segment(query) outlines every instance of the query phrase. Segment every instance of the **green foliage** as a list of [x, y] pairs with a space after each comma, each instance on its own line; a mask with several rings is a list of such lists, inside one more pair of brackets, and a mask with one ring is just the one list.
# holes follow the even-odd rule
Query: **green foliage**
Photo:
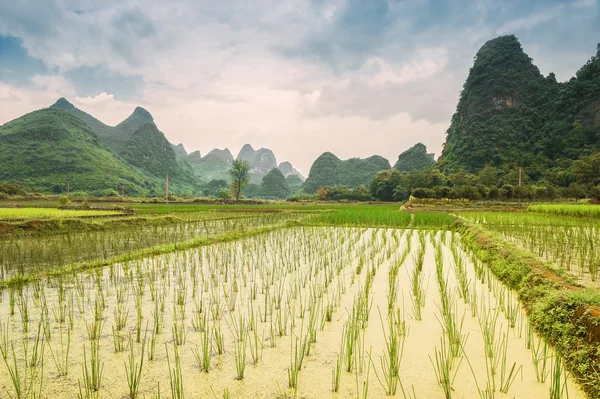
[[118, 125], [114, 127], [108, 126], [87, 113], [76, 108], [64, 98], [60, 98], [51, 108], [55, 109], [59, 109], [69, 113], [78, 118], [88, 125], [95, 134], [97, 134], [101, 141], [116, 154], [118, 154], [138, 127], [147, 123], [153, 123], [153, 119], [149, 112], [138, 106], [130, 116]]
[[248, 184], [249, 180], [249, 165], [246, 161], [238, 160], [233, 161], [232, 166], [230, 170], [230, 174], [232, 179], [231, 186], [231, 195], [235, 198], [236, 202], [240, 197], [242, 189]]
[[140, 126], [133, 134], [124, 147], [121, 152], [121, 156], [131, 164], [162, 180], [168, 174], [170, 186], [175, 186], [184, 187], [191, 189], [196, 184], [194, 175], [189, 165], [184, 161], [180, 161], [172, 147], [165, 137], [163, 133], [159, 131], [153, 123], [149, 123]]
[[573, 163], [573, 175], [576, 180], [580, 183], [589, 186], [595, 186], [600, 184], [600, 152], [598, 152], [581, 158]]
[[64, 207], [65, 206], [69, 205], [70, 201], [68, 197], [64, 195], [59, 198], [59, 202], [60, 206]]
[[392, 169], [379, 172], [372, 181], [370, 185], [370, 192], [373, 197], [381, 201], [404, 201], [408, 199], [408, 191], [405, 185], [403, 185], [402, 178], [402, 174], [396, 169]]
[[102, 191], [102, 196], [105, 197], [119, 197], [120, 195], [118, 191], [114, 189], [106, 189]]
[[435, 165], [435, 160], [427, 152], [426, 146], [421, 143], [417, 143], [412, 147], [399, 155], [398, 159], [393, 168], [401, 172], [421, 171]]
[[202, 186], [202, 191], [205, 196], [214, 197], [220, 197], [220, 191], [224, 189], [227, 190], [229, 187], [228, 183], [224, 180], [212, 180]]
[[320, 187], [329, 186], [344, 186], [350, 188], [355, 188], [361, 185], [369, 185], [374, 176], [381, 170], [386, 170], [391, 168], [388, 160], [380, 156], [375, 155], [365, 159], [353, 158], [346, 160], [341, 160], [331, 153], [327, 152], [317, 158], [311, 167], [308, 177], [303, 185], [303, 191], [309, 194], [315, 194]]
[[222, 199], [229, 199], [231, 196], [230, 190], [223, 188], [219, 190], [219, 192], [218, 197]]
[[[509, 35], [490, 40], [479, 50], [464, 86], [457, 108], [447, 133], [447, 140], [439, 164], [441, 169], [450, 172], [462, 169], [471, 173], [483, 170], [486, 165], [496, 168], [506, 175], [512, 170], [513, 176], [511, 184], [515, 185], [519, 168], [523, 168], [523, 182], [543, 180], [567, 188], [573, 181], [571, 169], [574, 160], [600, 150], [600, 113], [597, 106], [600, 90], [600, 57], [597, 53], [568, 83], [557, 83], [553, 73], [544, 78], [523, 49], [515, 36]], [[486, 185], [492, 185], [494, 170], [488, 169], [480, 176]]]
[[49, 108], [33, 112], [0, 126], [0, 180], [15, 184], [17, 181], [24, 191], [52, 192], [57, 194], [66, 192], [66, 182], [68, 178], [72, 190], [92, 191], [112, 188], [116, 190], [123, 184], [128, 195], [149, 194], [161, 187], [159, 180], [124, 162], [103, 145], [96, 134], [81, 120], [60, 109]]
[[355, 189], [349, 189], [345, 187], [341, 186], [331, 187], [328, 186], [324, 187], [320, 187], [316, 195], [319, 200], [326, 201], [368, 201], [372, 199], [368, 188], [364, 185], [360, 185]]
[[5, 194], [8, 196], [23, 195], [27, 195], [28, 193], [22, 188], [19, 185], [10, 183], [0, 182], [0, 194]]
[[287, 183], [286, 179], [281, 171], [277, 168], [273, 168], [263, 177], [261, 185], [261, 197], [269, 199], [285, 199], [291, 194], [291, 190]]

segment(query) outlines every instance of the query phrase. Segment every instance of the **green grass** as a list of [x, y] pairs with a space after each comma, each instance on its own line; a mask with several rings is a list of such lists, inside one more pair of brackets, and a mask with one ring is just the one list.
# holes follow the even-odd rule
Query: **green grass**
[[309, 224], [322, 225], [346, 226], [351, 225], [386, 227], [438, 227], [440, 228], [449, 227], [455, 220], [452, 216], [441, 213], [412, 213], [401, 211], [397, 205], [383, 205], [379, 206], [367, 205], [357, 205], [353, 206], [341, 206], [336, 209], [331, 209], [327, 212], [323, 212], [308, 221]]
[[538, 205], [531, 205], [528, 207], [528, 211], [535, 212], [547, 213], [565, 216], [587, 217], [600, 218], [600, 205], [578, 204], [540, 204]]
[[28, 219], [51, 218], [69, 218], [74, 217], [97, 216], [116, 215], [120, 213], [108, 210], [97, 211], [81, 210], [62, 210], [54, 208], [0, 208], [0, 220], [15, 219]]

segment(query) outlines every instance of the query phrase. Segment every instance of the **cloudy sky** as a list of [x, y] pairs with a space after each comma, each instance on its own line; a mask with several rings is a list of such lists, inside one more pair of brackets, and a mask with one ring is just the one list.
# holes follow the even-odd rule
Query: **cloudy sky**
[[279, 161], [289, 160], [306, 175], [314, 158], [328, 150], [343, 158], [381, 154], [393, 162], [400, 152], [420, 141], [439, 156], [446, 131], [476, 50], [489, 39], [513, 32], [544, 75], [554, 71], [559, 80], [567, 80], [595, 53], [600, 37], [600, 0], [557, 1], [523, 0], [243, 0], [143, 0], [93, 1], [71, 0], [0, 0], [0, 125], [27, 112], [48, 106], [61, 96], [111, 126], [126, 118], [138, 104], [148, 110], [171, 142], [182, 142], [189, 151], [228, 147], [235, 155], [244, 143], [273, 149]]

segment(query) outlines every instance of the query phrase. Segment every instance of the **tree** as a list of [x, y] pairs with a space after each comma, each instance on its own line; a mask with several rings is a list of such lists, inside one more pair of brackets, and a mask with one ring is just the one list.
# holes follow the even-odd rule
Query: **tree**
[[249, 164], [245, 161], [238, 159], [233, 161], [232, 166], [230, 173], [232, 177], [231, 188], [231, 193], [237, 202], [238, 201], [243, 187], [248, 184], [249, 180]]
[[573, 174], [577, 182], [589, 186], [594, 186], [600, 184], [600, 152], [585, 156], [580, 158], [580, 159], [573, 162]]
[[401, 174], [395, 169], [380, 171], [374, 178], [371, 183], [370, 188], [371, 195], [375, 198], [381, 201], [398, 201], [405, 200], [408, 193], [408, 191], [401, 183]]

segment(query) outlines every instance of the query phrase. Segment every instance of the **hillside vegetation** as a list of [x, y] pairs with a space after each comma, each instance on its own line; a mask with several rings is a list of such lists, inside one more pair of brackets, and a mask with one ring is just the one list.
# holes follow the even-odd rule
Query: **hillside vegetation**
[[511, 169], [522, 168], [527, 177], [533, 181], [543, 180], [548, 183], [566, 186], [573, 182], [572, 165], [574, 160], [600, 150], [600, 45], [597, 53], [567, 83], [558, 83], [553, 73], [544, 78], [513, 34], [499, 37], [489, 41], [477, 52], [474, 63], [467, 78], [456, 110], [447, 133], [447, 140], [439, 163], [442, 170], [450, 172], [462, 169], [468, 172], [478, 172], [488, 165], [505, 172]]
[[163, 179], [168, 175], [170, 184], [179, 191], [185, 187], [191, 192], [193, 187], [196, 185], [196, 180], [190, 165], [175, 153], [175, 151], [162, 132], [158, 130], [155, 124], [151, 123], [147, 123], [138, 127], [122, 149], [121, 155], [126, 161], [133, 165], [158, 178]]
[[28, 190], [35, 191], [61, 193], [66, 190], [66, 181], [70, 182], [72, 190], [89, 191], [111, 189], [117, 191], [123, 183], [127, 193], [132, 195], [152, 192], [161, 186], [158, 180], [118, 158], [104, 145], [96, 134], [80, 119], [62, 110], [49, 108], [36, 111], [25, 115], [0, 127], [0, 180], [19, 183]]
[[426, 146], [421, 143], [414, 144], [414, 146], [400, 154], [393, 168], [402, 172], [422, 171], [436, 164], [432, 154], [428, 154]]
[[329, 186], [345, 186], [349, 188], [355, 188], [361, 185], [368, 186], [377, 172], [391, 168], [389, 161], [381, 156], [375, 155], [365, 159], [357, 158], [351, 158], [347, 160], [342, 160], [330, 152], [326, 152], [317, 158], [311, 167], [308, 177], [302, 187], [304, 191], [309, 194], [314, 194], [320, 187]]

